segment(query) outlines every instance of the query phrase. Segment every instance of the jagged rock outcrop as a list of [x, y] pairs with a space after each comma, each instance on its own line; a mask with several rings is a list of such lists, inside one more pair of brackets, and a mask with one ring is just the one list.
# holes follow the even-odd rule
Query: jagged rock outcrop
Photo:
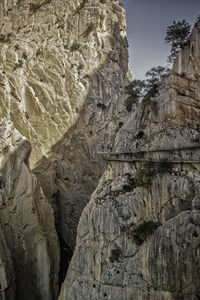
[[[108, 167], [90, 201], [84, 210], [79, 223], [76, 247], [58, 300], [88, 299], [133, 300], [173, 300], [177, 299], [188, 300], [200, 299], [200, 264], [200, 244], [199, 240], [200, 232], [200, 145], [195, 141], [195, 134], [199, 131], [200, 101], [199, 87], [200, 73], [200, 23], [197, 23], [187, 44], [179, 53], [173, 69], [169, 76], [162, 84], [158, 97], [146, 104], [142, 103], [136, 108], [132, 116], [119, 132], [116, 139], [114, 149], [115, 155], [111, 155]], [[125, 139], [128, 146], [124, 150], [124, 141]]]
[[[2, 0], [0, 6], [0, 117], [12, 121], [17, 131], [30, 142], [25, 141], [11, 154], [11, 148], [1, 156], [6, 162], [2, 170], [5, 185], [9, 179], [11, 167], [18, 175], [19, 186], [20, 191], [15, 189], [15, 174], [11, 179], [14, 191], [9, 191], [12, 202], [8, 209], [3, 206], [0, 211], [3, 229], [8, 222], [15, 230], [12, 239], [6, 230], [6, 242], [10, 251], [16, 280], [16, 297], [21, 299], [28, 298], [27, 294], [40, 299], [54, 299], [56, 295], [56, 279], [59, 266], [57, 253], [59, 249], [54, 241], [50, 242], [44, 238], [43, 233], [54, 231], [51, 205], [54, 209], [55, 221], [61, 247], [60, 282], [61, 284], [68, 264], [63, 261], [69, 260], [75, 245], [77, 225], [82, 211], [89, 199], [106, 167], [106, 163], [97, 152], [101, 150], [100, 146], [103, 141], [112, 143], [116, 134], [128, 116], [124, 104], [124, 86], [129, 83], [128, 48], [124, 10], [117, 0], [75, 0], [71, 1], [51, 0], [32, 1], [28, 0]], [[32, 255], [29, 262], [22, 256], [28, 257], [32, 243], [28, 241], [32, 233], [29, 229], [35, 223], [40, 229], [47, 269], [37, 263], [32, 263]], [[17, 241], [18, 229], [14, 216], [10, 219], [9, 212], [17, 206], [20, 215], [26, 194], [28, 198], [22, 216], [31, 223], [26, 227], [25, 221], [20, 219], [20, 237]], [[40, 207], [30, 215], [31, 206], [35, 207], [36, 203]], [[28, 168], [28, 159], [31, 168], [36, 175], [37, 180]], [[32, 275], [27, 270], [30, 266], [34, 269]], [[22, 242], [25, 238], [26, 251]], [[47, 273], [42, 281], [45, 269]], [[22, 187], [26, 182], [26, 189]], [[52, 288], [48, 289], [49, 283]], [[30, 154], [30, 143], [32, 150]], [[26, 276], [27, 271], [30, 276]]]
[[[55, 212], [57, 229], [63, 245], [62, 249], [68, 250], [62, 255], [66, 255], [65, 260], [70, 257], [75, 245], [76, 233], [77, 227], [82, 210], [88, 202], [92, 193], [96, 187], [106, 167], [106, 163], [98, 153], [101, 149], [101, 142], [112, 143], [117, 132], [123, 124], [127, 116], [127, 112], [124, 105], [125, 96], [124, 93], [124, 86], [127, 85], [129, 72], [128, 65], [128, 46], [125, 34], [125, 18], [124, 11], [117, 1], [87, 1], [79, 16], [73, 18], [79, 18], [80, 23], [84, 23], [86, 13], [90, 21], [95, 24], [95, 29], [90, 34], [90, 39], [93, 39], [95, 44], [91, 50], [95, 52], [95, 58], [100, 52], [104, 59], [101, 65], [98, 61], [98, 66], [90, 78], [90, 87], [84, 104], [81, 110], [77, 121], [57, 144], [52, 148], [51, 153], [48, 158], [43, 158], [34, 171], [39, 179], [45, 194], [53, 205]], [[88, 44], [88, 37], [82, 41]], [[92, 64], [92, 60], [85, 63]]]
[[32, 299], [30, 300], [42, 299], [51, 300], [56, 299], [58, 292], [59, 252], [58, 238], [55, 228], [55, 222], [52, 208], [45, 197], [36, 177], [29, 169], [28, 160], [31, 149], [30, 143], [14, 128], [12, 122], [4, 118], [0, 120], [0, 129], [1, 133], [0, 142], [0, 237], [0, 299], [13, 300], [18, 299], [23, 300]]
[[[30, 161], [31, 167], [35, 166], [43, 156], [48, 155], [53, 145], [60, 141], [69, 128], [75, 124], [77, 120], [88, 93], [90, 78], [103, 64], [107, 63], [118, 72], [118, 64], [123, 64], [119, 60], [123, 59], [123, 46], [119, 48], [118, 54], [114, 53], [119, 44], [120, 37], [125, 39], [125, 24], [121, 21], [123, 17], [122, 10], [116, 1], [107, 1], [75, 0], [71, 1], [51, 0], [32, 1], [28, 0], [3, 0], [0, 4], [0, 49], [0, 102], [1, 108], [0, 117], [6, 117], [14, 122], [14, 126], [32, 143], [32, 151]], [[102, 100], [102, 94], [106, 88], [102, 84], [98, 100], [99, 109], [104, 109], [106, 104]], [[124, 65], [128, 62], [125, 58]], [[115, 80], [118, 80], [117, 74]]]

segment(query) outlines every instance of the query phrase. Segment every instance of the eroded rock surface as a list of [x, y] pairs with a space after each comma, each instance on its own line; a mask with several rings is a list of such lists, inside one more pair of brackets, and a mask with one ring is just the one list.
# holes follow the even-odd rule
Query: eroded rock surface
[[53, 211], [51, 206], [46, 199], [37, 179], [29, 169], [28, 160], [31, 149], [30, 143], [16, 130], [11, 122], [4, 118], [0, 120], [1, 135], [0, 140], [0, 160], [1, 164], [0, 175], [0, 225], [3, 235], [0, 236], [1, 243], [0, 256], [0, 295], [0, 299], [17, 300], [29, 299], [33, 300], [40, 299], [50, 300], [56, 298], [58, 293], [59, 252], [58, 237], [55, 229]]
[[125, 17], [124, 11], [118, 1], [78, 0], [69, 1], [53, 0], [35, 2], [27, 0], [16, 1], [12, 0], [0, 2], [0, 27], [1, 31], [0, 40], [0, 117], [5, 117], [13, 122], [16, 129], [31, 142], [32, 150], [29, 160], [32, 169], [37, 165], [35, 172], [50, 203], [53, 207], [63, 255], [70, 259], [75, 243], [77, 225], [82, 211], [89, 199], [105, 169], [106, 164], [96, 152], [101, 151], [100, 145], [103, 141], [112, 142], [116, 133], [123, 124], [127, 114], [124, 104], [124, 86], [129, 82], [128, 56]]
[[[90, 87], [84, 104], [80, 112], [79, 118], [76, 123], [52, 149], [51, 154], [48, 158], [43, 158], [34, 171], [39, 179], [45, 194], [52, 204], [55, 211], [57, 229], [61, 238], [64, 243], [63, 249], [67, 249], [66, 255], [70, 257], [75, 245], [77, 227], [82, 210], [88, 202], [92, 193], [96, 187], [106, 167], [106, 163], [98, 153], [102, 151], [101, 145], [104, 140], [106, 151], [108, 142], [112, 143], [117, 132], [124, 123], [127, 117], [127, 112], [124, 105], [125, 96], [124, 87], [129, 83], [128, 54], [128, 46], [124, 30], [126, 26], [124, 11], [117, 1], [88, 1], [82, 10], [79, 17], [81, 21], [85, 16], [85, 14], [89, 14], [91, 20], [95, 19], [95, 30], [91, 33], [96, 45], [92, 51], [100, 51], [106, 58], [103, 62], [90, 77]], [[99, 35], [104, 39], [104, 43], [99, 43], [98, 39]]]
[[[96, 190], [93, 194], [89, 203], [84, 210], [79, 225], [75, 251], [60, 295], [59, 300], [87, 299], [138, 300], [173, 300], [177, 299], [188, 300], [195, 300], [200, 298], [200, 264], [200, 245], [199, 241], [200, 229], [200, 145], [194, 141], [198, 128], [200, 112], [199, 81], [200, 75], [200, 51], [199, 38], [200, 24], [197, 24], [186, 46], [179, 54], [172, 71], [169, 76], [162, 84], [158, 97], [146, 105], [142, 104], [136, 108], [131, 118], [121, 129], [116, 137], [114, 151], [119, 154], [114, 155]], [[127, 142], [127, 146], [124, 150], [124, 138]]]
[[[95, 72], [105, 63], [109, 64], [113, 72], [118, 73], [119, 66], [125, 58], [124, 65], [128, 64], [127, 59], [123, 54], [123, 45], [117, 53], [113, 53], [119, 45], [120, 37], [125, 39], [125, 25], [123, 19], [123, 12], [117, 1], [81, 0], [66, 1], [56, 0], [32, 1], [28, 0], [10, 1], [3, 0], [0, 4], [0, 27], [1, 31], [0, 38], [0, 102], [1, 108], [0, 117], [6, 117], [14, 122], [14, 126], [32, 143], [32, 151], [30, 159], [31, 167], [35, 166], [43, 156], [47, 156], [51, 149], [76, 122], [88, 93], [90, 79]], [[102, 110], [106, 104], [102, 101], [102, 93], [105, 93], [105, 89], [110, 90], [109, 86], [105, 87], [102, 82], [98, 103]], [[118, 28], [114, 37], [115, 23]], [[113, 80], [112, 76], [106, 79]]]

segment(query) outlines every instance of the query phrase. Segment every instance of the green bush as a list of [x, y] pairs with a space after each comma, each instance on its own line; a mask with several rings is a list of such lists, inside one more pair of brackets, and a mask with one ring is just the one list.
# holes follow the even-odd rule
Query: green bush
[[157, 96], [162, 78], [166, 76], [167, 75], [169, 70], [167, 68], [160, 66], [156, 67], [154, 67], [148, 71], [145, 75], [146, 79], [144, 80], [136, 80], [132, 81], [129, 85], [125, 87], [125, 93], [129, 95], [125, 102], [126, 109], [129, 111], [133, 111], [132, 110], [133, 105], [137, 103], [141, 103], [145, 105], [153, 104], [153, 99]]
[[133, 105], [135, 104], [141, 99], [144, 87], [145, 87], [145, 82], [142, 80], [135, 80], [131, 82], [125, 88], [125, 93], [129, 95], [127, 99], [125, 100], [125, 104], [127, 111], [131, 112], [132, 110]]
[[164, 78], [167, 74], [169, 70], [164, 67], [160, 66], [159, 66], [151, 68], [147, 73], [146, 71], [145, 77], [147, 78], [145, 82], [144, 94], [142, 100], [142, 104], [147, 105], [152, 103], [153, 98], [155, 98], [158, 94], [158, 93], [162, 78]]
[[173, 166], [171, 162], [166, 159], [164, 159], [157, 163], [151, 162], [146, 163], [139, 169], [137, 171], [135, 175], [134, 180], [135, 187], [146, 187], [146, 188], [150, 187], [154, 175], [158, 174], [162, 174], [171, 171]]
[[125, 101], [125, 105], [128, 112], [131, 112], [132, 110], [133, 105], [137, 103], [138, 99], [137, 95], [134, 91], [133, 94], [128, 97]]
[[134, 179], [135, 183], [135, 187], [146, 187], [146, 188], [150, 187], [152, 181], [152, 177], [156, 174], [155, 164], [150, 162], [145, 164], [139, 169], [138, 169], [135, 175]]
[[171, 46], [170, 55], [168, 56], [168, 60], [171, 64], [173, 62], [176, 57], [179, 50], [184, 46], [187, 41], [188, 38], [191, 31], [191, 25], [185, 20], [181, 20], [183, 21], [173, 21], [172, 25], [168, 26], [167, 29], [166, 33], [165, 42], [169, 44]]

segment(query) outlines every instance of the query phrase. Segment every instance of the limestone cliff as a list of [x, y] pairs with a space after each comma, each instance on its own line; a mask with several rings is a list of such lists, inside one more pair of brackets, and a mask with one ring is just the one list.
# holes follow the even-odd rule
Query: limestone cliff
[[[35, 166], [43, 156], [48, 155], [51, 149], [76, 122], [88, 93], [90, 79], [95, 72], [106, 63], [111, 67], [113, 72], [118, 69], [118, 64], [122, 64], [124, 48], [120, 47], [118, 53], [113, 53], [119, 45], [119, 40], [125, 39], [125, 27], [122, 10], [117, 1], [105, 1], [75, 0], [71, 1], [51, 0], [32, 1], [28, 0], [2, 0], [0, 4], [0, 43], [1, 47], [0, 56], [0, 103], [1, 107], [0, 116], [5, 117], [13, 121], [14, 125], [32, 144], [32, 151], [30, 161], [31, 167]], [[102, 82], [98, 97], [98, 110], [97, 115], [109, 104], [109, 99], [104, 99], [106, 103], [102, 102], [102, 94], [107, 92], [106, 96], [110, 96], [109, 85], [105, 88]], [[115, 82], [122, 75], [116, 72]], [[108, 77], [108, 81], [113, 80], [112, 76]], [[125, 57], [124, 67], [127, 62]]]
[[5, 119], [0, 119], [1, 136], [0, 141], [0, 160], [1, 164], [0, 177], [0, 230], [1, 234], [0, 255], [0, 299], [12, 300], [17, 299], [43, 299], [50, 300], [56, 298], [58, 291], [59, 250], [57, 234], [55, 229], [53, 212], [38, 183], [37, 179], [30, 170], [28, 164], [28, 160], [31, 148], [30, 143], [14, 128], [12, 122]]
[[[179, 53], [173, 69], [168, 78], [163, 81], [158, 97], [146, 104], [142, 103], [137, 107], [129, 120], [120, 130], [115, 141], [114, 154], [109, 156], [109, 165], [92, 196], [81, 217], [79, 225], [75, 251], [58, 300], [106, 299], [115, 300], [173, 300], [177, 299], [188, 300], [200, 299], [200, 245], [199, 241], [200, 231], [200, 145], [195, 140], [195, 134], [199, 131], [200, 101], [200, 23], [197, 23], [187, 44]], [[127, 139], [127, 146], [124, 150], [124, 139]]]
[[[117, 132], [126, 120], [127, 114], [124, 104], [125, 97], [124, 88], [128, 83], [128, 77], [129, 73], [128, 64], [128, 46], [125, 33], [126, 24], [124, 10], [117, 1], [87, 1], [84, 7], [81, 7], [79, 14], [74, 12], [73, 18], [78, 18], [80, 23], [81, 32], [84, 32], [86, 25], [82, 28], [87, 15], [89, 22], [94, 23], [94, 27], [88, 36], [80, 37], [80, 43], [85, 43], [95, 55], [103, 57], [102, 61], [95, 60], [96, 70], [90, 76], [90, 84], [87, 96], [83, 105], [79, 113], [79, 117], [76, 123], [70, 128], [59, 142], [52, 148], [49, 156], [44, 158], [38, 163], [37, 168], [33, 170], [39, 179], [45, 194], [54, 207], [56, 219], [56, 224], [62, 246], [61, 250], [65, 260], [70, 258], [75, 245], [76, 233], [78, 223], [83, 209], [88, 202], [92, 193], [96, 187], [106, 167], [106, 163], [98, 153], [102, 151], [101, 145], [104, 140], [106, 148], [108, 142], [112, 143]], [[85, 62], [86, 66], [94, 63], [92, 59]], [[90, 45], [90, 39], [94, 40], [94, 44]], [[84, 70], [79, 71], [81, 77]]]
[[[61, 284], [67, 268], [67, 264], [75, 245], [77, 225], [82, 211], [89, 199], [106, 167], [106, 163], [97, 152], [102, 151], [100, 146], [103, 141], [112, 143], [116, 134], [124, 123], [127, 115], [124, 103], [125, 98], [124, 87], [129, 82], [128, 49], [124, 9], [117, 0], [73, 0], [68, 1], [56, 0], [33, 1], [27, 0], [1, 0], [0, 5], [0, 131], [1, 151], [0, 155], [1, 169], [0, 227], [2, 246], [0, 253], [0, 299], [43, 299], [47, 300], [56, 299], [58, 290], [58, 273]], [[59, 246], [57, 242], [59, 237], [62, 258], [59, 262]]]

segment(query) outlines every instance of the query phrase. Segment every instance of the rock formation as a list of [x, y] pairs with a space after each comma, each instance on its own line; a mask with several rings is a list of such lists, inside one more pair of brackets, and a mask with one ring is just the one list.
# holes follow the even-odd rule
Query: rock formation
[[0, 252], [0, 299], [12, 300], [17, 299], [42, 299], [51, 300], [56, 298], [58, 291], [59, 251], [58, 241], [52, 207], [46, 199], [37, 179], [30, 170], [28, 164], [28, 160], [31, 149], [30, 143], [14, 128], [12, 122], [5, 119], [0, 119], [1, 136], [0, 143], [0, 160], [1, 164], [0, 179], [0, 239], [1, 243]]
[[[199, 88], [200, 76], [200, 23], [197, 23], [187, 44], [179, 53], [173, 69], [168, 77], [163, 81], [158, 95], [154, 100], [138, 105], [128, 122], [121, 129], [117, 135], [114, 147], [115, 154], [109, 156], [109, 164], [96, 190], [93, 194], [89, 203], [83, 211], [78, 228], [76, 247], [58, 300], [104, 299], [119, 300], [173, 300], [177, 299], [188, 300], [200, 299], [200, 264], [200, 244], [199, 240], [200, 232], [200, 156], [199, 143], [195, 142], [195, 136], [199, 129], [200, 103], [200, 92]], [[124, 139], [127, 139], [127, 146], [124, 150]]]
[[[13, 121], [14, 125], [32, 144], [32, 151], [30, 161], [31, 168], [35, 166], [43, 156], [48, 155], [51, 149], [76, 122], [88, 94], [90, 78], [106, 63], [107, 67], [116, 72], [115, 83], [123, 81], [127, 67], [127, 57], [122, 54], [127, 51], [126, 41], [122, 46], [119, 41], [125, 40], [126, 30], [122, 10], [117, 1], [105, 1], [75, 0], [71, 1], [51, 0], [38, 1], [34, 2], [29, 0], [2, 0], [0, 4], [0, 27], [1, 31], [0, 38], [1, 47], [0, 58], [1, 67], [0, 72], [0, 95], [1, 115]], [[105, 87], [102, 79], [103, 71], [97, 78], [102, 81], [101, 88], [98, 92], [97, 102], [94, 106], [98, 105], [98, 113], [100, 117], [101, 111], [109, 104], [109, 100], [102, 97], [109, 96], [111, 87]], [[113, 80], [112, 76], [108, 74], [107, 81]], [[122, 72], [118, 72], [119, 66], [124, 66]]]
[[[117, 0], [43, 0], [33, 2], [29, 0], [1, 0], [0, 5], [0, 215], [0, 300], [56, 300], [108, 299], [113, 300], [153, 300], [200, 300], [199, 236], [200, 232], [200, 154], [199, 145], [195, 140], [195, 135], [199, 130], [200, 88], [200, 23], [196, 24], [192, 34], [184, 48], [179, 53], [173, 69], [163, 81], [157, 97], [136, 105], [132, 114], [127, 112], [124, 105], [126, 98], [125, 92], [131, 78], [129, 73], [125, 18], [124, 10]], [[111, 146], [113, 151], [108, 156], [100, 154], [102, 141]], [[77, 239], [76, 234], [78, 221], [79, 223]], [[67, 271], [72, 254], [73, 258]]]
[[[78, 14], [73, 15], [76, 21], [77, 17], [82, 25], [80, 31], [83, 32], [87, 27], [84, 23], [86, 14], [88, 19], [94, 26], [93, 30], [86, 36], [79, 38], [79, 42], [90, 48], [93, 53], [91, 57], [101, 57], [101, 61], [96, 60], [96, 69], [90, 77], [90, 85], [86, 99], [79, 113], [79, 117], [75, 125], [70, 128], [63, 137], [51, 150], [51, 154], [40, 161], [34, 171], [39, 179], [45, 194], [52, 204], [55, 210], [57, 230], [59, 234], [61, 245], [62, 257], [65, 261], [70, 258], [75, 245], [76, 233], [78, 223], [83, 209], [88, 202], [92, 193], [96, 187], [106, 167], [106, 163], [98, 153], [102, 151], [101, 145], [104, 140], [106, 149], [108, 142], [112, 143], [117, 132], [123, 124], [127, 116], [127, 112], [124, 105], [125, 96], [124, 93], [124, 86], [128, 84], [128, 77], [129, 73], [128, 64], [128, 46], [125, 33], [125, 18], [124, 11], [117, 1], [88, 1]], [[86, 66], [95, 63], [88, 57], [88, 61], [84, 61]], [[83, 76], [84, 70], [80, 69], [79, 76]], [[85, 55], [84, 51], [80, 49], [80, 55]], [[91, 46], [91, 39], [93, 43]]]
[[1, 300], [6, 299], [15, 299], [15, 276], [12, 262], [10, 252], [7, 246], [1, 228], [0, 230], [0, 298]]
[[[101, 145], [103, 141], [112, 143], [116, 134], [128, 116], [124, 104], [124, 86], [129, 83], [128, 50], [124, 10], [118, 1], [104, 0], [75, 0], [71, 1], [51, 0], [38, 1], [22, 0], [2, 0], [0, 4], [0, 104], [0, 129], [3, 134], [0, 139], [2, 144], [1, 163], [1, 185], [0, 229], [3, 248], [0, 252], [0, 284], [0, 297], [8, 299], [56, 299], [57, 294], [58, 272], [61, 284], [64, 278], [68, 263], [75, 245], [77, 225], [82, 211], [89, 199], [106, 167], [106, 163], [97, 152], [101, 151]], [[61, 261], [59, 266], [59, 247], [54, 224], [58, 233], [61, 251]], [[30, 169], [34, 170], [34, 175]]]

